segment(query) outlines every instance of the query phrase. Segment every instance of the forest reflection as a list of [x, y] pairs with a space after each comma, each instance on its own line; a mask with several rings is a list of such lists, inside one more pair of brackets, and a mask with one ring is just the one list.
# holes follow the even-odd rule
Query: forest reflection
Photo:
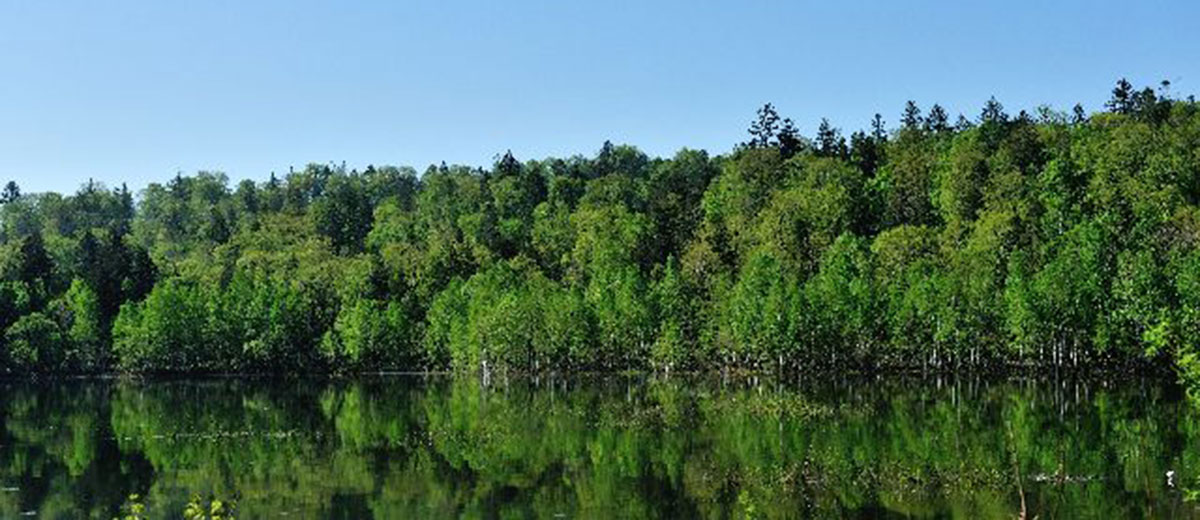
[[1178, 388], [1150, 380], [1017, 380], [889, 378], [824, 381], [620, 377], [555, 379], [396, 376], [348, 379], [248, 380], [77, 380], [0, 383], [0, 518], [22, 515], [110, 518], [122, 513], [135, 493], [150, 517], [179, 517], [193, 495], [235, 502], [239, 518], [255, 518], [291, 514], [307, 518], [496, 517], [678, 517], [701, 518], [890, 517], [1016, 518], [1024, 507], [1028, 517], [1200, 517], [1194, 497], [1200, 471], [1200, 416]]

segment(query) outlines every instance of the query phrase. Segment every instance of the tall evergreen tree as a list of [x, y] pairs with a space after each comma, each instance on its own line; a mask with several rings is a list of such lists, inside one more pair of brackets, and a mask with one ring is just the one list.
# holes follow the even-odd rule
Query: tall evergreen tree
[[878, 142], [873, 138], [861, 131], [856, 131], [851, 136], [849, 150], [850, 160], [868, 177], [873, 177], [880, 163], [880, 151], [882, 148]]
[[[521, 163], [515, 158], [509, 149], [497, 162], [495, 168], [498, 177], [502, 178], [512, 176], [517, 176], [521, 170]], [[606, 144], [611, 148], [611, 143], [606, 141]]]
[[757, 111], [757, 119], [751, 125], [747, 132], [752, 136], [746, 146], [752, 148], [766, 148], [772, 146], [775, 142], [780, 122], [780, 117], [772, 104], [768, 103]]
[[875, 113], [871, 123], [871, 136], [878, 144], [887, 140], [887, 129], [880, 113]]
[[135, 217], [135, 210], [133, 198], [126, 184], [122, 183], [120, 188], [113, 190], [117, 200], [117, 216], [115, 225], [115, 229], [112, 230], [114, 235], [119, 236], [123, 236], [129, 233], [133, 221]]
[[1124, 78], [1120, 78], [1112, 91], [1110, 99], [1105, 103], [1105, 107], [1111, 112], [1121, 114], [1129, 114], [1133, 112], [1134, 89], [1131, 83]]
[[821, 122], [818, 128], [816, 140], [817, 148], [818, 153], [822, 156], [829, 157], [841, 157], [843, 154], [844, 144], [844, 140], [840, 135], [840, 130], [832, 126], [828, 119], [822, 118]]
[[1082, 105], [1076, 102], [1072, 110], [1072, 124], [1077, 125], [1084, 123], [1087, 119], [1086, 113]]
[[921, 111], [915, 102], [911, 100], [906, 102], [901, 119], [902, 128], [907, 129], [919, 129], [924, 121]]
[[945, 110], [939, 104], [934, 104], [930, 110], [929, 114], [926, 119], [925, 124], [926, 129], [931, 132], [940, 133], [947, 132], [950, 128], [948, 122], [948, 116]]
[[1005, 112], [1003, 106], [993, 95], [985, 104], [981, 112], [980, 119], [981, 123], [1003, 123], [1007, 122], [1009, 116]]
[[785, 118], [777, 136], [778, 146], [782, 155], [785, 159], [793, 156], [803, 148], [804, 144], [803, 140], [793, 122], [790, 118]]
[[15, 181], [8, 181], [6, 184], [2, 192], [0, 192], [0, 204], [15, 202], [17, 200], [21, 197], [21, 192], [19, 187]]
[[958, 117], [954, 126], [955, 131], [959, 131], [959, 132], [967, 130], [974, 126], [972, 122], [964, 115], [960, 113]]

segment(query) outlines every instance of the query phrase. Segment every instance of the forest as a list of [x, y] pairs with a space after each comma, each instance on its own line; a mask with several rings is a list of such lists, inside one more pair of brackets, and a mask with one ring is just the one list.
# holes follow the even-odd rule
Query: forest
[[161, 373], [355, 373], [381, 371], [555, 371], [1074, 370], [1125, 369], [1173, 370], [1185, 383], [1200, 383], [1200, 108], [1193, 97], [1173, 96], [1169, 83], [1140, 89], [1121, 79], [1101, 111], [1038, 109], [1011, 114], [993, 97], [972, 117], [907, 103], [894, 126], [877, 114], [864, 130], [846, 134], [824, 119], [811, 137], [767, 104], [752, 119], [747, 140], [722, 156], [685, 148], [669, 158], [653, 158], [631, 146], [605, 143], [594, 156], [521, 161], [506, 152], [489, 168], [435, 165], [420, 174], [408, 167], [373, 166], [357, 172], [335, 164], [314, 164], [257, 182], [205, 171], [151, 184], [137, 193], [88, 181], [75, 194], [25, 193], [10, 181], [0, 196], [0, 371], [8, 374]]

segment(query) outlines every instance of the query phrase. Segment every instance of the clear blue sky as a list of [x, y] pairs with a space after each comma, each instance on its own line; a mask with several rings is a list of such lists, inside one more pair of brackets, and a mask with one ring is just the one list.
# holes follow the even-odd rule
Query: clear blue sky
[[1200, 2], [1019, 1], [997, 2], [789, 2], [741, 1], [619, 2], [509, 1], [365, 2], [245, 1], [47, 2], [0, 0], [0, 181], [15, 180], [27, 191], [73, 191], [90, 177], [112, 185], [126, 180], [134, 190], [180, 171], [221, 170], [234, 179], [265, 177], [310, 162], [425, 166], [442, 161], [484, 166], [509, 147], [521, 159], [593, 153], [605, 139], [633, 144], [654, 155], [667, 155], [684, 146], [723, 153], [740, 140], [757, 107], [770, 100], [810, 136], [823, 115], [844, 129], [862, 128], [876, 111], [892, 125], [907, 98], [926, 108], [935, 102], [973, 117], [991, 94], [1013, 111], [1044, 103], [1067, 110], [1077, 101], [1098, 110], [1115, 80], [1124, 75], [1140, 87], [1170, 78], [1178, 94], [1200, 93]]

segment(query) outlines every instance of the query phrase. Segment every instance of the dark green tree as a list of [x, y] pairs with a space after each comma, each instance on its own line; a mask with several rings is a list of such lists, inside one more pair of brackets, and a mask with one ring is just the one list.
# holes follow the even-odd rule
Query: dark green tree
[[934, 104], [924, 122], [926, 130], [935, 133], [944, 133], [950, 129], [948, 122], [948, 115], [944, 109], [938, 104]]
[[924, 121], [921, 111], [915, 102], [911, 100], [906, 102], [904, 110], [901, 117], [901, 125], [903, 129], [920, 129]]
[[757, 119], [751, 123], [748, 132], [752, 137], [744, 146], [751, 148], [765, 148], [774, 146], [778, 132], [780, 121], [780, 117], [772, 104], [767, 103], [757, 111]]
[[1110, 99], [1105, 103], [1105, 107], [1111, 112], [1119, 114], [1129, 114], [1133, 112], [1134, 102], [1134, 89], [1131, 83], [1124, 78], [1120, 78], [1112, 91]]
[[827, 119], [822, 118], [816, 137], [817, 153], [822, 156], [827, 157], [836, 157], [841, 158], [846, 155], [846, 144], [844, 138], [840, 135], [840, 130], [832, 126]]
[[1082, 105], [1078, 103], [1073, 106], [1072, 112], [1072, 124], [1077, 125], [1084, 124], [1087, 120], [1087, 115]]
[[5, 204], [17, 201], [21, 196], [21, 192], [19, 187], [15, 181], [8, 181], [5, 186], [2, 192], [0, 192], [0, 204]]

